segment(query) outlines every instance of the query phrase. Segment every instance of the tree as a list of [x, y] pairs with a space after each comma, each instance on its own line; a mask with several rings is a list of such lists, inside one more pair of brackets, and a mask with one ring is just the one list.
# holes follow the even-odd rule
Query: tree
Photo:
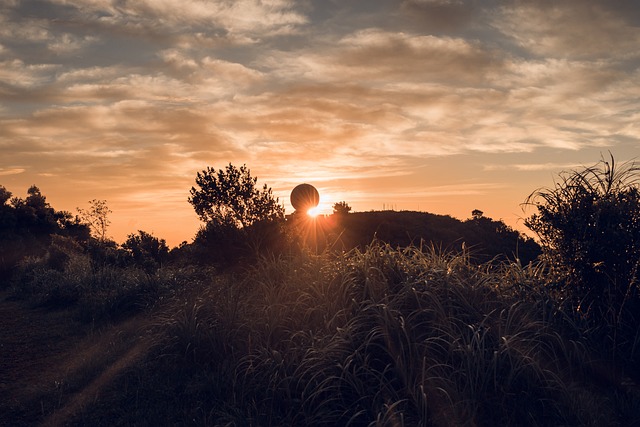
[[230, 164], [224, 169], [216, 170], [209, 167], [205, 170], [197, 173], [196, 180], [197, 187], [191, 187], [189, 201], [202, 221], [209, 224], [244, 229], [259, 221], [268, 220], [275, 220], [284, 218], [284, 209], [273, 195], [272, 190], [265, 184], [260, 191], [256, 186], [257, 178], [251, 177], [250, 170], [244, 165], [238, 168]]
[[51, 234], [58, 232], [60, 228], [59, 221], [63, 219], [64, 215], [63, 213], [55, 211], [46, 200], [46, 198], [37, 186], [33, 185], [27, 190], [27, 196], [24, 200], [17, 197], [11, 198], [11, 205], [13, 206], [16, 220], [16, 228], [19, 229], [21, 234], [26, 234], [40, 242], [44, 247], [48, 246]]
[[352, 209], [347, 203], [346, 201], [340, 201], [342, 202], [338, 202], [333, 205], [333, 214], [338, 215], [345, 215], [349, 213]]
[[91, 207], [86, 210], [81, 208], [77, 208], [81, 220], [90, 226], [92, 232], [97, 239], [102, 242], [106, 241], [107, 237], [106, 232], [108, 227], [111, 223], [107, 216], [113, 212], [108, 208], [106, 200], [100, 200], [94, 199], [88, 202]]
[[539, 238], [546, 258], [557, 272], [566, 292], [574, 301], [581, 312], [593, 314], [598, 317], [606, 315], [617, 319], [624, 306], [638, 299], [638, 271], [640, 257], [640, 166], [633, 161], [617, 166], [611, 154], [609, 162], [603, 158], [596, 165], [579, 170], [560, 173], [560, 180], [551, 188], [542, 188], [532, 193], [525, 203], [536, 207], [537, 213], [526, 219], [525, 225], [535, 232]]
[[147, 232], [139, 230], [137, 234], [129, 234], [126, 241], [121, 245], [130, 257], [135, 265], [139, 266], [150, 272], [155, 270], [167, 261], [169, 253], [169, 249], [164, 239], [160, 239]]
[[484, 213], [484, 212], [478, 209], [474, 209], [471, 214], [473, 219], [477, 220], [483, 217]]
[[0, 206], [4, 206], [5, 205], [7, 201], [9, 201], [12, 195], [13, 194], [4, 187], [5, 186], [0, 185]]
[[0, 185], [0, 277], [7, 277], [20, 260], [28, 256], [44, 256], [47, 252], [51, 253], [52, 239], [57, 236], [66, 236], [81, 242], [85, 242], [89, 233], [88, 227], [72, 217], [70, 213], [63, 211], [57, 211], [49, 205], [45, 197], [37, 186], [33, 185], [27, 190], [27, 198], [11, 197], [11, 193], [4, 187]]

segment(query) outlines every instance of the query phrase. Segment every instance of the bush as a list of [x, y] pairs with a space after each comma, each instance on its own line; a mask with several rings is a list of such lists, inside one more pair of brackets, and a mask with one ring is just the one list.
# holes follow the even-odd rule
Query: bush
[[638, 285], [638, 268], [640, 264], [640, 166], [633, 162], [617, 165], [612, 155], [609, 161], [602, 160], [593, 166], [560, 174], [560, 180], [551, 188], [540, 189], [531, 194], [525, 202], [536, 207], [537, 213], [526, 220], [525, 224], [539, 236], [544, 252], [544, 257], [550, 268], [548, 282], [559, 289], [559, 296], [572, 306], [576, 313], [590, 321], [593, 327], [593, 339], [614, 356], [635, 365], [638, 340], [637, 332], [640, 321], [640, 300]]
[[256, 222], [250, 226], [240, 229], [232, 226], [220, 225], [210, 221], [200, 228], [196, 235], [190, 251], [194, 261], [201, 265], [210, 265], [222, 270], [239, 265], [242, 262], [250, 265], [262, 256], [276, 255], [285, 253], [292, 249], [292, 239], [282, 220], [265, 220]]
[[65, 247], [58, 242], [54, 242], [49, 250], [49, 255], [40, 258], [30, 257], [20, 262], [12, 280], [13, 291], [16, 296], [28, 300], [36, 305], [56, 309], [67, 308], [73, 310], [77, 318], [86, 322], [101, 322], [121, 319], [149, 308], [159, 299], [198, 280], [198, 274], [191, 268], [154, 268], [153, 273], [137, 267], [125, 267], [109, 264], [98, 264], [87, 254]]
[[586, 312], [590, 310], [607, 311], [611, 309], [616, 313], [626, 301], [637, 298], [638, 285], [637, 275], [640, 258], [640, 190], [638, 186], [640, 168], [633, 162], [617, 166], [612, 156], [610, 162], [602, 160], [594, 166], [575, 171], [562, 173], [559, 182], [552, 188], [539, 189], [528, 197], [527, 203], [534, 205], [539, 211], [526, 220], [525, 224], [538, 235], [545, 251], [546, 258], [561, 275], [566, 289], [579, 305], [581, 311]]

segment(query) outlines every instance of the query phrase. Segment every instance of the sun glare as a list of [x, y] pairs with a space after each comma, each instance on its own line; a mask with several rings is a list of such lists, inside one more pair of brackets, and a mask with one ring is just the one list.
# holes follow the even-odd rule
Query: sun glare
[[313, 218], [317, 217], [320, 213], [320, 209], [319, 206], [315, 206], [317, 207], [312, 208], [307, 211], [307, 215], [312, 218]]

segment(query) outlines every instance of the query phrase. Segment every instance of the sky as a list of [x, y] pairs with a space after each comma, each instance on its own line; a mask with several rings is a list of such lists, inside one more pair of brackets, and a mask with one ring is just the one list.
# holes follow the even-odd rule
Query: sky
[[172, 246], [192, 240], [201, 223], [187, 200], [198, 170], [246, 164], [260, 185], [267, 184], [291, 214], [290, 192], [298, 183], [311, 183], [321, 192], [320, 209], [329, 214], [335, 202], [345, 201], [356, 211], [391, 209], [423, 211], [467, 219], [475, 208], [524, 232], [523, 219], [535, 212], [522, 206], [528, 195], [540, 187], [551, 187], [559, 172], [592, 165], [611, 152], [618, 162], [634, 160], [640, 152], [640, 2], [620, 0], [297, 0], [1, 0], [0, 5], [0, 185], [23, 199], [30, 185], [37, 185], [54, 208], [74, 213], [94, 199], [105, 200], [112, 211], [108, 234], [118, 242], [141, 229], [165, 240]]

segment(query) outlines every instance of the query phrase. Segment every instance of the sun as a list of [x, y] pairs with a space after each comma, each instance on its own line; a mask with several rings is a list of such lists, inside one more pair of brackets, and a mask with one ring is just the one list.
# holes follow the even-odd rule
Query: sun
[[321, 213], [320, 210], [319, 206], [317, 206], [307, 210], [307, 215], [312, 218], [315, 218]]

